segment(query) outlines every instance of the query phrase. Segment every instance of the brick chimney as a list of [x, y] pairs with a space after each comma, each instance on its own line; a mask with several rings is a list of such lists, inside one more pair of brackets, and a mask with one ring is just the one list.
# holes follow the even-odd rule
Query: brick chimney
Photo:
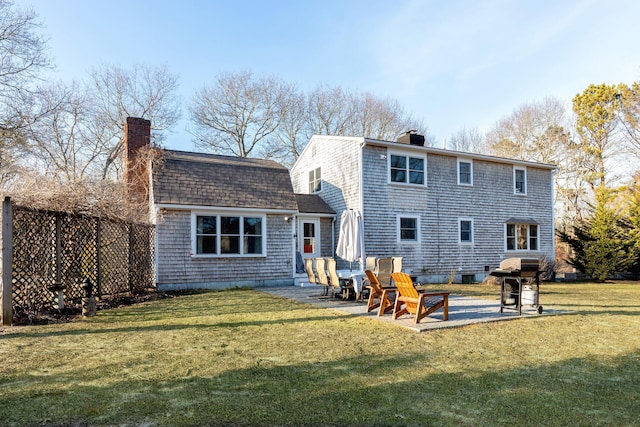
[[127, 117], [124, 127], [124, 180], [129, 196], [133, 201], [140, 202], [144, 202], [149, 200], [148, 188], [149, 184], [148, 167], [148, 163], [141, 154], [145, 147], [149, 147], [150, 141], [150, 121], [142, 118], [131, 117]]

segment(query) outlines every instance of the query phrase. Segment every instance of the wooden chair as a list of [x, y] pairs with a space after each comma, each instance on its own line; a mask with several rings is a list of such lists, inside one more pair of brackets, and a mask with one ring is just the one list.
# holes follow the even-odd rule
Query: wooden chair
[[335, 291], [338, 290], [340, 291], [343, 299], [348, 299], [351, 292], [354, 292], [354, 288], [350, 278], [345, 278], [343, 279], [338, 276], [336, 266], [336, 262], [334, 258], [329, 258], [326, 260], [327, 264], [327, 269], [329, 273], [329, 280], [332, 291], [332, 297], [335, 296]]
[[378, 261], [377, 277], [379, 282], [383, 287], [387, 287], [391, 286], [391, 276], [393, 268], [392, 258], [379, 258]]
[[415, 315], [415, 324], [419, 323], [421, 319], [441, 308], [443, 309], [443, 320], [448, 320], [448, 302], [449, 292], [423, 293], [419, 293], [413, 284], [411, 277], [405, 273], [400, 272], [398, 273], [393, 273], [392, 277], [398, 292], [394, 306], [393, 315], [393, 320], [407, 313]]
[[326, 265], [325, 267], [326, 262], [324, 258], [316, 258], [315, 265], [316, 266], [317, 284], [323, 286], [324, 290], [322, 296], [327, 296], [330, 285], [329, 280], [326, 273]]
[[390, 298], [391, 295], [395, 295], [396, 291], [395, 287], [387, 287], [383, 288], [380, 284], [375, 274], [370, 270], [365, 270], [365, 274], [369, 281], [370, 290], [367, 307], [367, 313], [377, 308], [378, 308], [378, 316], [382, 316], [384, 313], [392, 311], [394, 305]]

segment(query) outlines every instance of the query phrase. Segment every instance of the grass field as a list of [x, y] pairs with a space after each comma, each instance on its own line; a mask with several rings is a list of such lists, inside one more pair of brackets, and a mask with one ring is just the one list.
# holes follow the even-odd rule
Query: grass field
[[[0, 330], [0, 425], [5, 426], [181, 426], [224, 425], [359, 426], [363, 425], [478, 426], [514, 425], [525, 426], [631, 426], [640, 424], [640, 282], [615, 282], [604, 284], [542, 284], [540, 302], [547, 308], [567, 310], [568, 314], [467, 326], [418, 334], [393, 325], [286, 300], [254, 290], [235, 290], [179, 296], [101, 312], [95, 317], [64, 324], [14, 327]], [[496, 299], [496, 288], [479, 285], [451, 285], [451, 292]]]

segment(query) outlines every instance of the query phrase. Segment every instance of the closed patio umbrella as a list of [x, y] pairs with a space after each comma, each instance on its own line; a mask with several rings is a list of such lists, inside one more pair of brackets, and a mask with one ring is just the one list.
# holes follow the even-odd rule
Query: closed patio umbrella
[[365, 257], [364, 232], [362, 216], [358, 210], [346, 210], [341, 214], [340, 230], [336, 252], [337, 256], [349, 262], [364, 261]]

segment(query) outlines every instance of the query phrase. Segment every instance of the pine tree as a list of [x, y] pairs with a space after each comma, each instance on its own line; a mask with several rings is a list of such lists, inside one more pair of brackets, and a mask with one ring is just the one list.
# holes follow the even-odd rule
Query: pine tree
[[573, 255], [569, 263], [595, 280], [604, 281], [616, 272], [625, 271], [632, 265], [634, 258], [629, 250], [627, 237], [622, 216], [611, 207], [612, 191], [602, 186], [595, 188], [596, 199], [591, 217], [579, 224], [574, 225], [571, 232], [558, 232], [560, 239], [570, 245], [573, 250]]

